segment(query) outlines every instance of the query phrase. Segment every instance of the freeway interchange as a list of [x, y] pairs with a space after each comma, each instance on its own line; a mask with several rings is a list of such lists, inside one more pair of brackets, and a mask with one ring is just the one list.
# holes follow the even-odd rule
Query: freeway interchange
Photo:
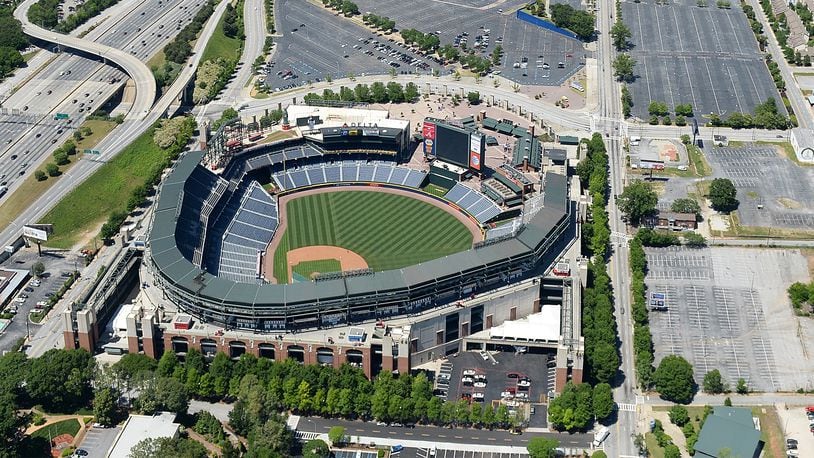
[[[0, 172], [0, 185], [9, 186], [8, 198], [23, 180], [46, 162], [55, 148], [63, 143], [86, 117], [104, 105], [120, 91], [124, 94], [113, 114], [124, 114], [124, 122], [95, 148], [102, 152], [97, 161], [81, 161], [58, 182], [0, 231], [0, 243], [7, 245], [20, 236], [22, 226], [38, 220], [62, 197], [166, 114], [176, 102], [195, 72], [203, 50], [226, 6], [226, 0], [220, 1], [196, 43], [193, 55], [174, 83], [156, 100], [158, 92], [152, 73], [145, 63], [158, 52], [190, 21], [203, 4], [203, 0], [173, 0], [156, 3], [124, 1], [108, 16], [100, 19], [83, 37], [58, 34], [29, 23], [25, 13], [35, 0], [25, 0], [15, 12], [26, 34], [50, 45], [51, 57], [39, 67], [30, 69], [30, 74], [12, 93], [4, 94], [0, 119], [0, 159], [4, 166]], [[241, 105], [244, 116], [259, 115], [293, 99], [300, 100], [307, 93], [362, 83], [383, 82], [415, 83], [422, 91], [466, 93], [472, 91], [517, 106], [565, 132], [586, 135], [591, 132], [600, 132], [605, 136], [610, 160], [611, 194], [620, 194], [625, 181], [624, 137], [634, 135], [650, 138], [677, 138], [692, 131], [690, 127], [656, 126], [630, 123], [622, 118], [618, 85], [612, 73], [612, 63], [615, 53], [610, 40], [611, 14], [600, 14], [615, 8], [613, 0], [599, 0], [597, 56], [597, 104], [581, 110], [566, 110], [534, 98], [505, 84], [499, 86], [471, 78], [438, 77], [430, 75], [374, 75], [321, 82], [276, 93], [264, 99], [250, 99], [245, 89], [251, 78], [251, 63], [262, 51], [266, 30], [262, 0], [246, 0], [245, 7], [246, 42], [237, 73], [218, 99], [194, 111], [200, 118], [216, 116], [227, 108]], [[624, 382], [615, 391], [615, 401], [633, 405], [637, 395], [632, 352], [632, 327], [629, 316], [620, 312], [630, 305], [627, 280], [629, 270], [627, 248], [619, 246], [611, 257], [609, 271], [615, 286]], [[605, 445], [617, 456], [631, 456], [637, 454], [629, 438], [636, 430], [636, 412], [620, 412], [611, 440]], [[725, 135], [731, 140], [749, 141], [787, 139], [788, 131], [714, 129], [701, 127], [700, 137], [710, 141], [714, 133]], [[800, 90], [794, 86], [791, 90], [791, 99], [801, 126], [813, 125], [810, 112], [803, 104]], [[615, 198], [610, 200], [608, 210], [612, 231], [626, 232]], [[776, 59], [784, 72], [789, 72], [783, 59]], [[55, 119], [57, 113], [66, 114], [68, 119]], [[780, 54], [773, 43], [770, 52]]]

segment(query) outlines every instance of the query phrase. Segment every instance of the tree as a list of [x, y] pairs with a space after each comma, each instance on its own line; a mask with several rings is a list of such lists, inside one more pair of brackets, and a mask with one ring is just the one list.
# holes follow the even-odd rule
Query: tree
[[[592, 392], [591, 386], [586, 383], [576, 384], [569, 382], [560, 395], [550, 402], [548, 411], [549, 415], [549, 419], [555, 429], [572, 431], [586, 428], [593, 419]], [[500, 407], [497, 412], [500, 413]]]
[[165, 437], [161, 438], [147, 438], [140, 441], [132, 447], [128, 456], [130, 458], [178, 457], [189, 458], [207, 458], [207, 452], [203, 445], [193, 440], [182, 438], [174, 438]]
[[687, 117], [691, 117], [694, 115], [692, 106], [689, 102], [685, 104], [677, 104], [675, 107], [675, 111], [676, 115]]
[[479, 92], [472, 91], [467, 94], [467, 98], [468, 102], [472, 105], [476, 105], [480, 103], [481, 99]]
[[664, 453], [664, 457], [667, 458], [680, 458], [681, 454], [680, 450], [677, 446], [673, 444], [670, 444], [665, 447]]
[[288, 428], [284, 419], [280, 416], [275, 414], [270, 417], [262, 426], [255, 427], [249, 435], [249, 454], [245, 455], [250, 457], [283, 456], [291, 456], [290, 452], [295, 440], [293, 432]]
[[87, 351], [75, 349], [70, 350], [60, 349], [51, 349], [38, 358], [31, 360], [25, 388], [34, 404], [41, 404], [47, 411], [72, 411], [80, 407], [89, 405], [92, 393], [90, 382], [95, 368], [95, 361]]
[[728, 213], [738, 208], [739, 202], [736, 197], [737, 192], [735, 187], [731, 180], [727, 178], [717, 178], [712, 181], [709, 190], [709, 197], [712, 207], [717, 211]]
[[44, 274], [45, 270], [45, 267], [43, 263], [39, 261], [37, 261], [32, 265], [31, 270], [32, 275], [36, 277], [40, 277]]
[[70, 162], [68, 157], [68, 153], [62, 149], [61, 148], [57, 150], [56, 150], [53, 155], [55, 162], [58, 165], [66, 165]]
[[556, 456], [556, 449], [559, 445], [559, 441], [555, 439], [551, 439], [543, 437], [535, 437], [530, 439], [527, 446], [530, 458], [552, 458]]
[[658, 101], [651, 101], [648, 107], [648, 114], [655, 116], [665, 116], [669, 114], [669, 110], [665, 102]]
[[634, 81], [634, 69], [636, 62], [629, 54], [619, 54], [613, 62], [614, 75], [619, 81], [630, 82]]
[[136, 401], [136, 406], [144, 413], [149, 415], [159, 411], [168, 411], [178, 413], [186, 412], [189, 401], [187, 387], [176, 378], [168, 377], [159, 377], [148, 382]]
[[60, 171], [58, 165], [54, 163], [49, 163], [47, 164], [46, 165], [46, 173], [50, 176], [55, 177], [60, 175]]
[[594, 414], [598, 420], [602, 420], [610, 416], [614, 407], [614, 403], [612, 390], [609, 384], [605, 383], [600, 383], [594, 386], [592, 402]]
[[625, 187], [623, 192], [619, 197], [619, 207], [633, 225], [637, 225], [641, 222], [642, 218], [654, 212], [659, 198], [648, 182], [642, 181], [635, 181]]
[[328, 458], [331, 453], [328, 445], [323, 441], [319, 439], [314, 439], [309, 441], [304, 445], [302, 450], [303, 454], [303, 458]]
[[36, 180], [39, 181], [43, 181], [47, 179], [47, 174], [44, 172], [40, 170], [36, 170], [34, 174]]
[[168, 377], [172, 376], [176, 368], [179, 364], [176, 353], [171, 350], [166, 350], [162, 355], [158, 363], [157, 368], [156, 375], [160, 377]]
[[406, 102], [415, 102], [419, 95], [418, 87], [414, 83], [410, 82], [405, 85], [404, 91], [404, 97]]
[[375, 103], [384, 103], [388, 102], [388, 93], [386, 88], [384, 84], [380, 82], [374, 82], [370, 87], [371, 100]]
[[704, 391], [710, 394], [718, 394], [722, 393], [726, 390], [726, 386], [722, 378], [721, 373], [717, 369], [713, 369], [713, 370], [706, 373], [703, 380], [703, 387]]
[[31, 414], [18, 411], [12, 393], [6, 392], [0, 393], [0, 458], [11, 458], [17, 456], [22, 456], [22, 454], [17, 452], [20, 445], [25, 436], [24, 433], [31, 419]]
[[682, 427], [689, 422], [690, 418], [687, 409], [683, 406], [679, 405], [675, 405], [669, 410], [668, 414], [670, 421], [677, 426]]
[[591, 458], [607, 458], [607, 454], [603, 451], [602, 450], [598, 450], [591, 455]]
[[693, 376], [692, 367], [683, 357], [675, 355], [670, 355], [663, 358], [653, 376], [655, 387], [663, 399], [669, 400], [675, 402], [685, 404], [689, 403], [693, 398], [696, 388], [695, 382]]
[[748, 394], [750, 390], [744, 378], [740, 378], [737, 380], [736, 391], [737, 393], [743, 395]]
[[695, 199], [687, 198], [679, 198], [672, 202], [671, 207], [671, 211], [679, 213], [691, 213], [697, 215], [700, 213], [700, 206]]
[[697, 248], [701, 248], [706, 246], [707, 242], [704, 236], [696, 232], [689, 231], [683, 235], [684, 243], [687, 246]]
[[617, 51], [622, 51], [628, 48], [629, 44], [628, 40], [632, 35], [629, 29], [621, 20], [617, 20], [613, 26], [610, 33], [615, 47]]
[[337, 445], [342, 445], [345, 441], [345, 428], [340, 426], [335, 426], [330, 429], [328, 433], [328, 437], [332, 444]]
[[118, 394], [112, 388], [106, 387], [96, 391], [93, 403], [93, 409], [95, 421], [105, 426], [113, 426], [116, 422], [117, 407], [116, 403], [118, 399]]

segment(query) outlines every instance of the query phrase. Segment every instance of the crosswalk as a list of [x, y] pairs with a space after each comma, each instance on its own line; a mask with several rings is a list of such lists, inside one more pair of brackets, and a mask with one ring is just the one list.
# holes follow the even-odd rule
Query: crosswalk
[[300, 431], [296, 431], [296, 436], [298, 439], [309, 440], [315, 439], [320, 437], [320, 433], [310, 432]]
[[623, 411], [634, 412], [636, 411], [636, 406], [635, 404], [623, 403], [617, 403], [617, 407], [619, 411]]

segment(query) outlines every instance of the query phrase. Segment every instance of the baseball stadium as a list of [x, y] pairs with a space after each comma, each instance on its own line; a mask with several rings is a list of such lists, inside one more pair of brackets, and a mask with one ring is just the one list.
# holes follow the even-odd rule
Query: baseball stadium
[[[296, 138], [270, 143], [256, 141], [260, 135], [244, 134], [234, 123], [220, 127], [206, 151], [188, 152], [179, 159], [163, 180], [154, 206], [144, 263], [165, 298], [202, 322], [253, 333], [288, 332], [348, 325], [423, 312], [536, 276], [545, 275], [575, 236], [574, 214], [566, 175], [545, 174], [545, 191], [532, 211], [508, 210], [485, 193], [447, 177], [444, 195], [424, 191], [438, 176], [405, 164], [417, 141], [407, 121], [374, 117], [364, 110], [344, 110], [340, 116], [327, 108], [290, 106], [282, 128], [297, 130]], [[480, 171], [480, 151], [469, 150], [471, 132], [466, 135], [462, 164], [476, 174]], [[459, 149], [461, 145], [446, 145], [440, 134], [432, 143], [434, 156], [445, 158], [445, 147]]]

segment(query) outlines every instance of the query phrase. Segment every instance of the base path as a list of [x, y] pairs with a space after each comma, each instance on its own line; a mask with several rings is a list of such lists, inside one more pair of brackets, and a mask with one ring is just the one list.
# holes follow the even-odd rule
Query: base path
[[[281, 240], [287, 228], [287, 204], [290, 200], [311, 195], [327, 193], [357, 191], [382, 192], [404, 196], [419, 200], [439, 208], [454, 216], [459, 221], [471, 232], [474, 242], [484, 240], [484, 234], [479, 225], [462, 212], [422, 192], [415, 192], [395, 188], [359, 185], [351, 186], [344, 186], [326, 187], [295, 192], [279, 197], [278, 202], [279, 221], [275, 234], [262, 257], [261, 264], [261, 275], [266, 281], [277, 283], [273, 273], [274, 255]], [[291, 256], [296, 250], [288, 251], [288, 263], [289, 279], [291, 279], [291, 268], [296, 262], [292, 264]], [[304, 259], [297, 261], [326, 259], [331, 256], [323, 256], [315, 258]], [[336, 247], [303, 247], [302, 250], [309, 250], [313, 248], [338, 248]], [[368, 267], [366, 261], [360, 257], [365, 264], [362, 268]], [[358, 254], [345, 250], [357, 256]], [[343, 264], [342, 269], [347, 270]]]
[[294, 249], [287, 252], [287, 259], [288, 277], [293, 283], [293, 267], [302, 262], [332, 259], [339, 261], [342, 271], [346, 271], [364, 269], [368, 267], [367, 262], [358, 254], [350, 250], [341, 247], [320, 245], [321, 246], [311, 246]]

